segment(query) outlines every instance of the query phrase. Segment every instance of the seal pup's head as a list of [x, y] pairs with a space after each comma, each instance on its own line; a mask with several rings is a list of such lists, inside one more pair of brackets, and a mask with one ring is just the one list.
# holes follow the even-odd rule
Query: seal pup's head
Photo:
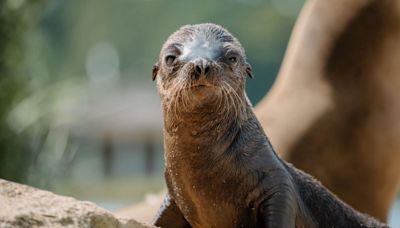
[[175, 115], [179, 113], [208, 113], [212, 112], [227, 113], [233, 113], [226, 109], [233, 108], [238, 115], [248, 102], [244, 90], [246, 76], [252, 77], [251, 67], [246, 61], [245, 52], [238, 40], [230, 33], [225, 29], [218, 25], [207, 23], [205, 24], [191, 25], [183, 26], [169, 37], [162, 47], [158, 62], [155, 65], [153, 69], [153, 80], [157, 80], [158, 88], [164, 111], [171, 112]]

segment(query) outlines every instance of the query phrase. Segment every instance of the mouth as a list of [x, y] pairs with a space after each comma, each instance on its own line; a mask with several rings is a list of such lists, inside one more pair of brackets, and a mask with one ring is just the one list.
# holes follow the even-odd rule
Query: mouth
[[191, 88], [204, 88], [208, 86], [205, 85], [193, 85], [195, 86], [191, 86]]
[[196, 84], [198, 85], [194, 85], [190, 86], [190, 88], [194, 88], [199, 89], [206, 88], [209, 87], [207, 88], [212, 88], [216, 86], [209, 84]]
[[199, 84], [191, 85], [189, 88], [191, 94], [197, 98], [200, 98], [200, 100], [203, 100], [207, 98], [208, 97], [213, 97], [215, 93], [214, 92], [216, 87], [215, 85], [200, 83]]

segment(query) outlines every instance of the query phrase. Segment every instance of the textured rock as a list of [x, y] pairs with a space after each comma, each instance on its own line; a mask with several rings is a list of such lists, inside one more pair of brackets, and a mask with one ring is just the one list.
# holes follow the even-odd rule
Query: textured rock
[[0, 228], [17, 227], [77, 227], [106, 228], [134, 228], [151, 227], [143, 224], [131, 219], [125, 219], [117, 218], [109, 212], [101, 208], [90, 202], [84, 201], [79, 201], [70, 197], [60, 196], [50, 192], [37, 189], [27, 186], [7, 181], [0, 179]]

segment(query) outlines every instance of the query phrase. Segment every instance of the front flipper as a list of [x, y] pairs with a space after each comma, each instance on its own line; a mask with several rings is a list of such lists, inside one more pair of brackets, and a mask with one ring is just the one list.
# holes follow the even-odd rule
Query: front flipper
[[191, 226], [188, 222], [184, 217], [182, 213], [174, 201], [169, 195], [168, 193], [167, 193], [161, 206], [155, 218], [154, 219], [153, 224], [159, 227], [166, 228], [170, 227], [173, 228], [190, 228]]
[[275, 228], [313, 228], [318, 227], [310, 215], [308, 215], [306, 208], [302, 204], [299, 198], [291, 185], [281, 185], [270, 190], [273, 190], [268, 193], [268, 198], [263, 201], [260, 205], [258, 211], [260, 219], [259, 223], [262, 227]]
[[261, 221], [262, 227], [275, 228], [296, 228], [295, 220], [296, 222], [296, 206], [290, 201], [292, 201], [291, 197], [284, 193], [280, 192], [276, 192], [262, 203], [259, 208], [259, 214]]

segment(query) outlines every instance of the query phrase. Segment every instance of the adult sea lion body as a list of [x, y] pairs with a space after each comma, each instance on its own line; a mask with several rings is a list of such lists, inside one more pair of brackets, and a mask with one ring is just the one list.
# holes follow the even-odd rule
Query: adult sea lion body
[[387, 221], [390, 211], [397, 196], [400, 185], [400, 101], [400, 63], [400, 1], [384, 0], [341, 0], [331, 1], [309, 0], [305, 5], [297, 21], [276, 81], [266, 96], [255, 108], [256, 115], [276, 150], [282, 158], [315, 177], [326, 187], [344, 201], [359, 211], [369, 214], [383, 221]]
[[253, 112], [244, 90], [246, 74], [251, 76], [251, 67], [246, 61], [244, 51], [239, 42], [227, 31], [221, 27], [213, 24], [199, 24], [201, 25], [186, 26], [171, 35], [162, 48], [159, 61], [153, 69], [153, 79], [156, 78], [164, 115], [164, 140], [166, 167], [165, 174], [168, 190], [168, 194], [154, 224], [163, 227], [387, 227], [369, 216], [359, 213], [338, 199], [311, 177], [281, 160], [276, 154], [270, 144]]

